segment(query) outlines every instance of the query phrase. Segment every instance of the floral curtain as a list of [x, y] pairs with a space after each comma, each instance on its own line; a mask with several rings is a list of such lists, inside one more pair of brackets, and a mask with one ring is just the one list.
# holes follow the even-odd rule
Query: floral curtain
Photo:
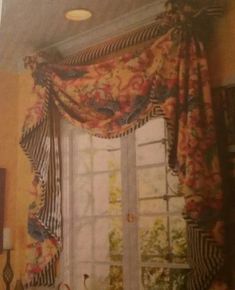
[[35, 173], [34, 186], [34, 199], [29, 208], [29, 221], [28, 226], [31, 242], [28, 246], [29, 260], [26, 271], [25, 286], [53, 285], [55, 276], [55, 263], [62, 248], [61, 233], [61, 222], [60, 164], [57, 113], [75, 125], [87, 130], [92, 134], [105, 138], [113, 138], [127, 134], [159, 114], [163, 115], [168, 124], [170, 149], [169, 154], [169, 166], [178, 173], [181, 193], [185, 195], [185, 207], [184, 216], [187, 223], [188, 259], [191, 269], [188, 278], [186, 289], [224, 289], [216, 277], [222, 268], [224, 263], [223, 246], [224, 242], [223, 229], [223, 196], [211, 96], [206, 58], [203, 45], [193, 29], [194, 19], [188, 14], [167, 12], [159, 16], [159, 33], [153, 44], [138, 55], [128, 54], [105, 61], [89, 65], [66, 64], [49, 62], [39, 56], [26, 58], [26, 66], [30, 68], [35, 82], [35, 105], [30, 108], [26, 117], [20, 144], [31, 161]]

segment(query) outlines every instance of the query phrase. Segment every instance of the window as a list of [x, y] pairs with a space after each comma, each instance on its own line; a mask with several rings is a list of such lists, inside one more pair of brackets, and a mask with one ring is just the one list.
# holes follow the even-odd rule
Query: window
[[165, 122], [161, 117], [149, 122], [134, 133], [124, 137], [110, 140], [93, 137], [87, 133], [64, 122], [62, 128], [63, 183], [64, 225], [64, 247], [61, 279], [70, 284], [73, 290], [85, 289], [84, 284], [90, 290], [100, 289], [105, 290], [172, 290], [182, 289], [188, 268], [186, 257], [185, 223], [182, 217], [183, 197], [177, 193], [177, 177], [170, 172], [167, 163], [167, 143]]

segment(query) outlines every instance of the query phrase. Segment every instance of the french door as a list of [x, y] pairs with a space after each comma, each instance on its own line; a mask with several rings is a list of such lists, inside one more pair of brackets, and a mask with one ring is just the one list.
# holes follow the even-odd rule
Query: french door
[[90, 289], [88, 290], [182, 290], [188, 268], [186, 257], [185, 223], [181, 216], [184, 201], [178, 190], [177, 177], [170, 172], [167, 163], [167, 143], [165, 123], [163, 119], [159, 118], [151, 121], [134, 133], [124, 137], [109, 140], [93, 137], [87, 133], [64, 122], [62, 126], [62, 134], [63, 196], [64, 236], [64, 248], [62, 256], [61, 279], [71, 285], [71, 289], [76, 290]]

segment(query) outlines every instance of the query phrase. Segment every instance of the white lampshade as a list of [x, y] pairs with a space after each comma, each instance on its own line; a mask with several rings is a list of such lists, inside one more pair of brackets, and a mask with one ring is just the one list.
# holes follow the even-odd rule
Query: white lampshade
[[10, 228], [4, 228], [3, 231], [3, 250], [9, 250], [13, 248], [13, 245], [12, 232]]

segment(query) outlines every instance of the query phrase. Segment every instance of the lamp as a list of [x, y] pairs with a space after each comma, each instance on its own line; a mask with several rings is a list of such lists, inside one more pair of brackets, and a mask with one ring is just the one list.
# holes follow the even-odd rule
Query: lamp
[[10, 254], [13, 247], [12, 233], [10, 228], [4, 228], [3, 231], [3, 250], [6, 250], [7, 254], [6, 263], [3, 270], [3, 279], [5, 283], [6, 287], [6, 290], [10, 290], [10, 285], [13, 279], [14, 275], [10, 262]]

